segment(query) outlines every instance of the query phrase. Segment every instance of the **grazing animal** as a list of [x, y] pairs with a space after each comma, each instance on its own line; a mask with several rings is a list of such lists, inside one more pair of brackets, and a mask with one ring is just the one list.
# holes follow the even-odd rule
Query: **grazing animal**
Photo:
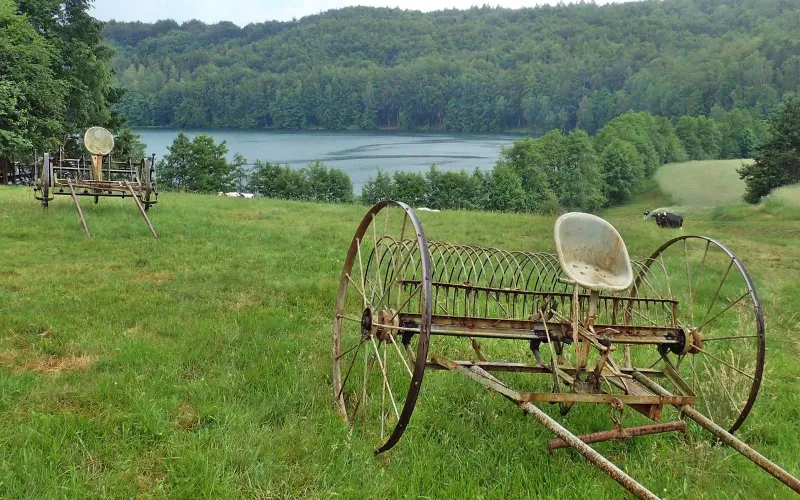
[[415, 210], [422, 212], [440, 212], [440, 210], [436, 209], [432, 209], [425, 207], [420, 207]]
[[220, 192], [219, 191], [218, 196], [222, 196], [239, 198], [243, 198], [250, 199], [255, 198], [255, 195], [251, 193], [231, 192], [223, 193], [225, 192]]
[[679, 215], [668, 212], [663, 212], [661, 213], [655, 214], [656, 224], [661, 228], [682, 228], [683, 224], [683, 217]]

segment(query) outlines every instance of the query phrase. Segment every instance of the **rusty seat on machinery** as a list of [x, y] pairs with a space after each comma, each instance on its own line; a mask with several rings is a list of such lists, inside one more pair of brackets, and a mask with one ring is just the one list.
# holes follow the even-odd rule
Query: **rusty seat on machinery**
[[563, 271], [569, 280], [586, 289], [601, 292], [621, 292], [630, 288], [634, 279], [631, 263], [624, 241], [614, 227], [602, 218], [587, 213], [566, 213], [555, 222], [554, 237], [558, 260]]

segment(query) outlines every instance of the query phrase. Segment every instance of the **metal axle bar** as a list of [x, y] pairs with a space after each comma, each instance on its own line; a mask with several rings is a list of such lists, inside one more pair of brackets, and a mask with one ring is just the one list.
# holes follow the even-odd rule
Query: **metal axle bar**
[[[587, 444], [632, 438], [642, 436], [676, 431], [685, 432], [686, 428], [686, 423], [682, 421], [676, 421], [666, 423], [617, 429], [599, 432], [578, 436], [580, 440]], [[555, 439], [548, 442], [548, 451], [552, 451], [570, 446], [563, 439]]]
[[528, 413], [572, 447], [589, 461], [606, 473], [638, 498], [659, 500], [657, 496], [577, 437], [533, 404], [524, 401], [521, 394], [507, 387], [487, 372], [476, 366], [467, 367], [454, 363], [443, 357], [433, 354], [432, 359], [443, 366], [459, 373], [479, 383], [488, 389], [496, 391], [517, 404], [524, 412]]
[[[687, 405], [675, 405], [681, 413], [690, 418], [724, 442], [796, 492], [800, 494], [800, 481], [777, 465], [719, 426], [692, 407]], [[655, 393], [666, 396], [671, 395], [668, 391], [641, 373], [634, 372], [633, 377], [639, 382]]]

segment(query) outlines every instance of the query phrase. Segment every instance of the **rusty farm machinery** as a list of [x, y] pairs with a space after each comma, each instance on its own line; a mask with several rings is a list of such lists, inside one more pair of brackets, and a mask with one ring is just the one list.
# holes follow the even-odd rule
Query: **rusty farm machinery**
[[[588, 214], [573, 213], [562, 216], [555, 224], [555, 253], [510, 252], [498, 249], [428, 241], [415, 212], [402, 202], [383, 201], [369, 211], [355, 233], [342, 271], [333, 326], [333, 388], [337, 410], [380, 454], [394, 447], [407, 429], [428, 370], [454, 371], [511, 401], [557, 435], [548, 448], [571, 447], [639, 498], [658, 497], [592, 448], [590, 443], [686, 429], [686, 419], [693, 421], [800, 494], [800, 481], [732, 435], [748, 417], [758, 394], [764, 368], [766, 327], [755, 287], [742, 262], [721, 242], [702, 236], [681, 236], [665, 243], [645, 260], [630, 260], [624, 240], [607, 221]], [[577, 403], [611, 405], [613, 429], [578, 437], [536, 405], [556, 404], [564, 416]], [[632, 427], [621, 426], [623, 411], [635, 411], [655, 423]]]
[[79, 197], [93, 197], [96, 204], [101, 197], [132, 198], [154, 237], [159, 238], [147, 214], [151, 206], [157, 203], [158, 195], [155, 177], [155, 155], [135, 162], [129, 158], [127, 161], [115, 161], [111, 154], [114, 147], [114, 139], [109, 131], [100, 127], [92, 127], [84, 134], [84, 145], [91, 154], [89, 160], [84, 156], [77, 158], [65, 158], [63, 148], [55, 155], [45, 154], [40, 159], [37, 154], [34, 160], [34, 196], [46, 208], [56, 195], [71, 195], [86, 235], [92, 237], [79, 202]]

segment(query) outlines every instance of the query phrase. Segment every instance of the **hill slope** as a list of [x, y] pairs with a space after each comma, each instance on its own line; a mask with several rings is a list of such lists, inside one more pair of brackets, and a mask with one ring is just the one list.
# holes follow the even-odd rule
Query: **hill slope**
[[[166, 193], [150, 214], [162, 237], [154, 241], [129, 200], [83, 206], [95, 238], [87, 242], [69, 199], [61, 197], [43, 212], [27, 189], [0, 187], [0, 386], [0, 478], [0, 497], [94, 496], [101, 491], [110, 496], [232, 497], [473, 498], [479, 497], [620, 498], [621, 488], [570, 451], [548, 456], [544, 449], [550, 434], [500, 398], [492, 398], [452, 373], [428, 374], [410, 430], [392, 453], [376, 459], [356, 432], [343, 425], [331, 402], [330, 331], [336, 287], [350, 239], [366, 208]], [[739, 435], [790, 471], [800, 473], [796, 360], [800, 354], [797, 319], [800, 242], [797, 222], [747, 206], [745, 216], [733, 222], [715, 220], [707, 211], [693, 216], [684, 231], [716, 236], [736, 250], [756, 280], [768, 320], [767, 372], [756, 407]], [[784, 497], [789, 491], [757, 468], [693, 431], [686, 436], [653, 436], [622, 443], [596, 445], [601, 452], [658, 494], [671, 498]], [[501, 246], [508, 249], [552, 251], [552, 217], [444, 211], [420, 216], [429, 239]], [[641, 220], [642, 203], [605, 214], [620, 230], [633, 256], [647, 255], [671, 234]], [[563, 421], [578, 432], [610, 428], [607, 409], [582, 405]], [[558, 409], [544, 407], [554, 417]]]
[[592, 133], [612, 118], [632, 108], [674, 118], [684, 115], [719, 114], [737, 107], [761, 114], [779, 101], [783, 93], [797, 89], [800, 76], [800, 2], [796, 0], [667, 0], [599, 6], [588, 4], [515, 10], [486, 8], [425, 13], [395, 9], [347, 8], [288, 22], [254, 24], [241, 28], [229, 23], [209, 25], [194, 21], [179, 25], [168, 20], [153, 24], [108, 22], [106, 38], [118, 51], [116, 67], [120, 83], [129, 91], [121, 107], [134, 125], [255, 128], [269, 126], [281, 128], [325, 127], [330, 129], [392, 127], [481, 131], [527, 128], [535, 132], [580, 127]]

